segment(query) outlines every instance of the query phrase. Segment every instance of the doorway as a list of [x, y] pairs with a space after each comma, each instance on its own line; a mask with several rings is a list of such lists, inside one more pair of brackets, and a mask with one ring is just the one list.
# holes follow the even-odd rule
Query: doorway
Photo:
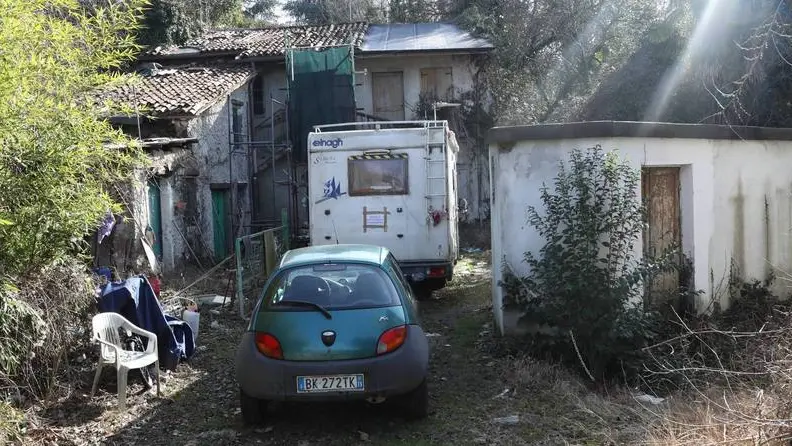
[[230, 205], [229, 189], [211, 189], [212, 203], [212, 217], [213, 239], [213, 248], [215, 260], [219, 262], [226, 258], [229, 253], [229, 248], [231, 244], [229, 239], [231, 232], [229, 217]]
[[163, 252], [162, 239], [162, 225], [161, 202], [161, 193], [159, 183], [157, 179], [150, 179], [148, 182], [148, 200], [149, 224], [146, 230], [147, 240], [150, 244], [153, 251], [157, 259], [162, 259]]
[[[647, 224], [643, 236], [643, 249], [645, 257], [653, 257], [660, 256], [668, 250], [681, 247], [680, 174], [680, 167], [643, 167], [642, 172], [642, 196], [647, 210]], [[647, 307], [653, 307], [661, 305], [670, 299], [678, 297], [680, 285], [680, 277], [679, 268], [672, 271], [664, 272], [655, 277], [653, 281], [646, 286], [644, 302]], [[682, 258], [681, 252], [675, 255], [674, 261], [681, 266]]]

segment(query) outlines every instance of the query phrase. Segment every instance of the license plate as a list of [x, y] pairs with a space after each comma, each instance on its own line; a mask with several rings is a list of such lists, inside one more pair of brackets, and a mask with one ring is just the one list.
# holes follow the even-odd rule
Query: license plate
[[297, 376], [297, 393], [315, 393], [341, 391], [364, 391], [364, 374], [354, 374], [352, 375], [309, 376]]

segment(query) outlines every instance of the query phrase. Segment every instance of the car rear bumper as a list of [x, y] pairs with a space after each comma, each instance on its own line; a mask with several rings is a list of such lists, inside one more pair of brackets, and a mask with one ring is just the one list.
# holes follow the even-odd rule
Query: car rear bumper
[[[422, 328], [411, 324], [408, 329], [407, 342], [395, 351], [378, 357], [350, 360], [314, 361], [287, 361], [268, 358], [259, 353], [255, 346], [253, 332], [246, 332], [243, 337], [236, 356], [236, 376], [241, 389], [249, 396], [266, 400], [283, 401], [325, 401], [362, 399], [379, 396], [386, 397], [404, 394], [416, 388], [425, 380], [428, 373], [428, 364], [429, 352], [428, 343]], [[297, 376], [360, 374], [364, 375], [365, 390], [359, 391], [328, 392], [315, 394], [297, 393]]]
[[[406, 279], [412, 283], [418, 283], [429, 280], [445, 280], [450, 281], [453, 276], [453, 272], [454, 264], [449, 261], [399, 261], [399, 266], [403, 273]], [[442, 269], [442, 274], [437, 273], [438, 269]]]

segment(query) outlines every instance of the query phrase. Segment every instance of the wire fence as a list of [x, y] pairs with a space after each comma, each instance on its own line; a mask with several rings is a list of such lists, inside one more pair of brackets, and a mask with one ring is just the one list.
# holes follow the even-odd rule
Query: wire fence
[[247, 317], [271, 273], [275, 270], [283, 254], [288, 250], [289, 240], [288, 226], [285, 221], [281, 226], [269, 229], [242, 237], [236, 239], [235, 247], [236, 269], [236, 295], [241, 317]]

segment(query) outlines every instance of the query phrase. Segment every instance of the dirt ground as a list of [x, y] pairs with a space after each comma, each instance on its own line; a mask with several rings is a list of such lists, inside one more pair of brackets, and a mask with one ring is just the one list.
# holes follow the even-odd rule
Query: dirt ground
[[458, 265], [457, 276], [448, 288], [439, 292], [429, 301], [421, 302], [420, 313], [432, 347], [430, 389], [431, 415], [423, 421], [407, 422], [383, 405], [349, 404], [286, 405], [275, 408], [272, 418], [256, 429], [242, 425], [232, 360], [245, 322], [230, 309], [217, 314], [203, 313], [196, 356], [165, 378], [161, 399], [144, 392], [140, 383], [133, 384], [125, 413], [116, 410], [115, 379], [112, 371], [105, 374], [97, 396], [89, 398], [93, 366], [87, 359], [83, 365], [85, 377], [82, 387], [73, 390], [70, 397], [30, 414], [31, 424], [25, 444], [90, 445], [299, 445], [427, 445], [616, 444], [641, 443], [643, 416], [625, 396], [594, 394], [562, 368], [525, 358], [511, 356], [493, 332], [488, 251], [469, 251]]

